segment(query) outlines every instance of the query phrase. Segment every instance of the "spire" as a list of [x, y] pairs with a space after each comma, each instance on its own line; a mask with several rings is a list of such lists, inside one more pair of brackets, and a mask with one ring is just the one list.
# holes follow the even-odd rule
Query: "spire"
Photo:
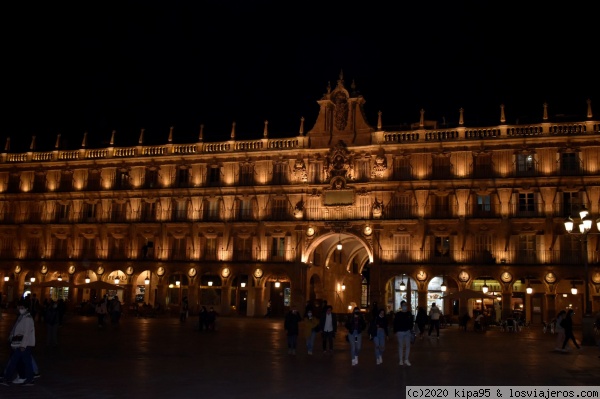
[[593, 117], [591, 103], [591, 99], [587, 99], [587, 118], [591, 119]]
[[31, 151], [35, 150], [35, 142], [36, 136], [32, 136], [32, 140], [30, 145], [30, 149]]
[[145, 130], [143, 127], [140, 132], [140, 135], [138, 140], [138, 144], [143, 144], [144, 134]]
[[113, 146], [114, 145], [114, 141], [116, 132], [116, 130], [113, 130], [111, 136], [110, 142], [110, 146]]
[[82, 142], [82, 147], [86, 147], [87, 137], [87, 132], [84, 132], [84, 134]]
[[5, 152], [8, 152], [10, 149], [10, 137], [7, 137], [5, 145]]
[[381, 130], [382, 126], [382, 111], [378, 111], [378, 115], [377, 128], [379, 130]]
[[235, 140], [235, 130], [236, 122], [233, 122], [232, 125], [231, 136], [230, 134], [231, 140]]
[[202, 123], [200, 126], [200, 129], [198, 141], [201, 142], [203, 141], [203, 134], [204, 126]]
[[55, 145], [55, 149], [58, 149], [59, 148], [60, 142], [61, 134], [57, 134], [57, 137]]
[[546, 121], [548, 120], [548, 104], [545, 102], [543, 105], [543, 120]]
[[424, 109], [421, 109], [420, 114], [420, 120], [419, 124], [420, 128], [423, 128], [424, 126], [424, 113], [425, 113]]
[[300, 136], [303, 136], [304, 134], [304, 119], [305, 121], [304, 117], [301, 117], [300, 122], [300, 127], [299, 132]]
[[459, 110], [459, 125], [462, 126], [464, 125], [464, 110], [465, 109], [461, 108]]
[[340, 72], [339, 77], [339, 81], [342, 81], [343, 83], [343, 69], [341, 69]]
[[264, 124], [263, 137], [266, 138], [268, 137], [268, 121], [266, 120], [265, 119]]
[[168, 142], [171, 143], [172, 143], [173, 139], [173, 132], [174, 128], [175, 127], [171, 126], [169, 131]]
[[500, 107], [501, 111], [500, 118], [500, 123], [504, 123], [506, 122], [505, 111], [504, 107], [505, 108], [504, 104], [501, 104]]

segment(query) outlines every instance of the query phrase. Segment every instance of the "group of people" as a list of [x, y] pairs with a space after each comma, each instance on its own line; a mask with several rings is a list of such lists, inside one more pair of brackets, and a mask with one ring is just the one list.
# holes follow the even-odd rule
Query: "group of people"
[[[332, 353], [334, 340], [337, 330], [337, 316], [332, 311], [332, 306], [328, 305], [320, 317], [316, 316], [312, 308], [306, 308], [304, 320], [300, 315], [296, 307], [292, 307], [285, 318], [284, 327], [287, 337], [288, 354], [292, 355], [296, 354], [300, 322], [304, 323], [304, 336], [306, 340], [306, 350], [309, 355], [313, 354], [316, 335], [321, 332], [322, 340], [322, 349], [325, 354]], [[379, 365], [383, 363], [383, 355], [390, 330], [388, 326], [389, 322], [385, 309], [375, 307], [368, 322], [359, 308], [355, 307], [352, 313], [347, 319], [344, 324], [347, 331], [346, 340], [349, 344], [352, 366], [357, 366], [363, 342], [363, 332], [367, 331], [374, 345], [375, 364]], [[439, 321], [442, 314], [440, 309], [433, 303], [428, 317], [424, 309], [420, 307], [416, 320], [406, 302], [402, 300], [400, 308], [394, 315], [392, 329], [397, 339], [398, 345], [399, 365], [412, 366], [409, 358], [411, 345], [414, 339], [414, 323], [417, 323], [421, 337], [424, 333], [427, 320], [430, 324], [429, 335], [435, 330], [439, 340]]]
[[111, 299], [105, 294], [100, 300], [96, 302], [95, 308], [95, 312], [97, 317], [98, 323], [98, 328], [102, 328], [106, 325], [105, 320], [107, 316], [110, 318], [111, 322], [115, 327], [119, 324], [122, 312], [122, 305], [119, 299], [116, 295]]
[[204, 330], [209, 331], [215, 331], [216, 327], [217, 312], [215, 310], [212, 306], [207, 310], [206, 306], [201, 306], [199, 313], [199, 330], [202, 331]]

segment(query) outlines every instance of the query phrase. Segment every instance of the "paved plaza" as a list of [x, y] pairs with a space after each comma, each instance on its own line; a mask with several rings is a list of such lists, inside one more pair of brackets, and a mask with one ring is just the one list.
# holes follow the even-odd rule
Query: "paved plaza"
[[[124, 315], [118, 328], [109, 324], [103, 329], [98, 329], [95, 317], [71, 316], [59, 330], [59, 348], [46, 348], [44, 323], [37, 323], [37, 346], [33, 354], [39, 364], [41, 376], [33, 387], [0, 386], [0, 398], [129, 398], [284, 398], [403, 398], [406, 386], [450, 385], [455, 386], [492, 385], [537, 386], [560, 385], [600, 385], [600, 351], [598, 347], [585, 347], [565, 353], [553, 351], [555, 336], [543, 333], [541, 327], [532, 326], [519, 333], [507, 332], [491, 329], [485, 333], [463, 332], [455, 325], [442, 329], [440, 339], [428, 338], [416, 341], [411, 350], [411, 367], [398, 365], [397, 344], [394, 335], [389, 338], [382, 365], [376, 365], [372, 342], [365, 338], [358, 366], [352, 366], [348, 347], [341, 327], [336, 339], [334, 354], [323, 355], [319, 335], [315, 354], [311, 356], [306, 353], [301, 333], [297, 356], [288, 355], [282, 319], [230, 317], [219, 318], [217, 332], [198, 331], [197, 318], [192, 317], [182, 324], [177, 317], [140, 318]], [[0, 323], [0, 336], [6, 340], [15, 317], [6, 313]], [[5, 344], [0, 350], [0, 359], [5, 365], [10, 348]]]

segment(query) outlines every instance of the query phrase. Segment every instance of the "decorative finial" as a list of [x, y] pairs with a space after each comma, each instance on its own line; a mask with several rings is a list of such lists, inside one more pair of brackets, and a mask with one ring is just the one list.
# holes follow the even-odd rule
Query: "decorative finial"
[[464, 125], [464, 110], [465, 109], [461, 108], [459, 110], [459, 125], [462, 126]]
[[501, 110], [500, 121], [501, 123], [505, 123], [506, 122], [505, 111], [504, 107], [505, 108], [504, 104], [501, 104], [500, 106]]
[[331, 92], [331, 83], [332, 82], [328, 81], [327, 90], [327, 94], [330, 94]]
[[233, 141], [235, 138], [235, 130], [236, 122], [233, 122], [232, 124], [232, 128], [230, 137]]
[[546, 121], [548, 120], [548, 104], [545, 102], [543, 105], [543, 120]]
[[591, 118], [590, 119], [593, 117], [591, 103], [591, 99], [587, 99], [587, 118]]
[[378, 111], [378, 115], [377, 128], [379, 130], [381, 130], [382, 126], [382, 111]]
[[8, 152], [10, 149], [10, 137], [7, 137], [5, 145], [5, 152]]
[[145, 129], [143, 128], [142, 127], [140, 134], [138, 142], [140, 145], [143, 144], [143, 141]]
[[264, 126], [263, 137], [266, 138], [268, 137], [268, 122], [266, 119], [264, 122]]
[[173, 133], [174, 127], [172, 126], [171, 125], [168, 138], [168, 142], [171, 143], [172, 143], [173, 139]]
[[60, 142], [61, 134], [57, 134], [57, 137], [55, 145], [55, 149], [58, 149], [59, 148]]
[[32, 140], [30, 145], [30, 149], [31, 151], [35, 150], [35, 142], [36, 136], [32, 136]]
[[300, 122], [300, 131], [299, 129], [300, 136], [303, 136], [304, 134], [304, 122], [305, 118], [303, 117], [301, 117]]
[[85, 132], [84, 133], [84, 134], [82, 142], [82, 147], [86, 147], [87, 138], [87, 134], [89, 133]]
[[419, 125], [422, 129], [424, 126], [424, 113], [425, 113], [424, 109], [421, 109], [420, 112], [420, 120]]
[[203, 140], [203, 136], [204, 124], [201, 124], [200, 126], [199, 139], [198, 137], [199, 142], [202, 142]]
[[116, 132], [116, 130], [113, 130], [111, 136], [110, 142], [110, 146], [113, 146], [114, 145], [114, 141]]
[[341, 81], [343, 81], [343, 69], [340, 70], [339, 79]]

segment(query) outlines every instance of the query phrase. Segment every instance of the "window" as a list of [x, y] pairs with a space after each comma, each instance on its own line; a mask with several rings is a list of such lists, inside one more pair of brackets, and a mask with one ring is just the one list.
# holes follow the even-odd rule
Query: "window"
[[240, 171], [239, 184], [242, 185], [253, 185], [254, 183], [254, 165], [247, 163], [242, 165], [241, 164]]
[[54, 246], [53, 257], [57, 259], [67, 259], [69, 256], [68, 246], [68, 242], [67, 239], [60, 239], [56, 237], [53, 238]]
[[158, 186], [158, 170], [156, 169], [147, 169], [145, 170], [144, 181], [144, 188], [157, 188]]
[[59, 223], [65, 223], [69, 222], [70, 210], [70, 204], [59, 204], [58, 206], [58, 210], [57, 219]]
[[447, 237], [442, 237], [436, 236], [434, 240], [434, 256], [437, 257], [449, 257], [450, 253], [450, 238], [446, 236]]
[[409, 262], [410, 260], [409, 256], [410, 244], [410, 235], [395, 235], [393, 238], [393, 257], [396, 262]]
[[220, 211], [219, 207], [220, 201], [217, 199], [209, 199], [211, 200], [206, 200], [204, 203], [205, 215], [205, 219], [209, 221], [218, 221], [220, 218]]
[[92, 190], [96, 191], [101, 189], [101, 178], [100, 171], [96, 170], [90, 170], [88, 174], [87, 182], [86, 187], [87, 190]]
[[531, 215], [535, 214], [535, 201], [534, 203], [535, 198], [534, 193], [518, 193], [518, 215], [523, 216]]
[[126, 211], [127, 207], [125, 202], [113, 202], [112, 204], [111, 221], [114, 222], [122, 222], [126, 221]]
[[96, 253], [95, 238], [89, 238], [83, 237], [81, 238], [82, 242], [82, 251], [81, 255], [82, 259], [95, 259], [96, 257]]
[[411, 197], [410, 195], [402, 194], [396, 194], [393, 198], [388, 209], [389, 212], [385, 212], [388, 214], [388, 218], [396, 219], [409, 218], [412, 216], [413, 212]]
[[9, 192], [18, 192], [20, 189], [21, 181], [20, 174], [16, 173], [11, 173], [9, 177], [8, 185], [7, 190]]
[[127, 259], [126, 246], [126, 239], [119, 239], [111, 237], [110, 236], [109, 241], [110, 254], [112, 259]]
[[46, 189], [46, 177], [44, 173], [35, 172], [34, 178], [33, 191], [36, 192], [44, 192]]
[[370, 164], [369, 160], [362, 160], [362, 159], [357, 162], [356, 179], [359, 181], [364, 182], [369, 180], [370, 176], [370, 170], [369, 168]]
[[535, 169], [534, 156], [531, 154], [518, 154], [516, 161], [516, 171], [519, 176], [526, 176], [535, 174]]
[[491, 215], [491, 196], [489, 195], [477, 195], [476, 202], [477, 200], [476, 209], [476, 216], [484, 217], [487, 216]]
[[531, 263], [535, 261], [536, 247], [536, 235], [519, 235], [518, 260], [524, 263]]
[[406, 157], [396, 158], [394, 161], [394, 180], [410, 180], [412, 177], [412, 171], [410, 163], [410, 159]]
[[580, 166], [578, 156], [578, 154], [573, 152], [566, 152], [561, 154], [560, 171], [564, 174], [576, 174], [580, 172]]
[[173, 208], [172, 220], [175, 221], [185, 221], [187, 220], [188, 212], [188, 207], [189, 201], [185, 200], [179, 201], [174, 199], [173, 203], [174, 209]]
[[95, 222], [96, 220], [96, 204], [94, 203], [84, 203], [83, 208], [83, 222]]
[[450, 207], [450, 199], [448, 195], [436, 196], [432, 196], [429, 198], [433, 201], [433, 206], [431, 210], [431, 216], [435, 218], [447, 218], [451, 216]]
[[179, 168], [177, 172], [176, 182], [176, 186], [179, 187], [188, 187], [189, 185], [190, 178], [189, 169], [187, 168]]
[[451, 178], [451, 167], [450, 158], [445, 156], [433, 156], [432, 173], [432, 177], [436, 179], [444, 179]]
[[234, 253], [237, 261], [238, 260], [248, 261], [252, 259], [252, 237], [236, 237], [236, 250]]
[[567, 217], [571, 216], [578, 215], [582, 205], [582, 201], [579, 192], [563, 192], [562, 195], [563, 199], [562, 208], [562, 216]]
[[205, 259], [208, 260], [217, 260], [217, 238], [215, 237], [211, 237], [206, 239], [205, 254]]
[[27, 243], [27, 258], [32, 259], [40, 258], [41, 254], [41, 239], [39, 238], [30, 238]]
[[316, 184], [321, 183], [321, 172], [323, 169], [322, 163], [318, 162], [312, 162], [310, 163], [309, 164], [308, 175], [309, 183], [311, 183]]
[[288, 164], [284, 162], [278, 162], [273, 164], [273, 175], [272, 184], [274, 184], [283, 185], [288, 183], [287, 174], [288, 168]]
[[142, 210], [141, 221], [151, 222], [156, 220], [156, 203], [152, 202], [142, 202]]
[[186, 237], [180, 238], [173, 238], [172, 241], [171, 255], [170, 258], [172, 260], [187, 260]]
[[214, 186], [216, 186], [220, 184], [220, 168], [217, 166], [210, 166], [208, 170], [208, 181], [209, 185]]
[[279, 198], [273, 200], [272, 214], [273, 220], [284, 220], [288, 219], [289, 214], [288, 209], [288, 202], [286, 198]]
[[493, 172], [492, 159], [490, 154], [478, 154], [474, 159], [474, 165], [473, 176], [477, 178], [487, 178], [493, 176]]
[[272, 240], [271, 255], [275, 258], [283, 259], [285, 255], [285, 237], [273, 237]]
[[245, 198], [238, 201], [239, 207], [239, 220], [251, 220], [253, 219], [252, 210], [252, 200], [250, 199]]
[[3, 258], [12, 259], [14, 256], [14, 243], [15, 239], [12, 237], [3, 237], [0, 242], [0, 254]]
[[116, 173], [115, 185], [114, 189], [126, 189], [130, 188], [129, 179], [129, 174], [127, 170], [117, 170]]
[[474, 243], [475, 257], [476, 255], [475, 261], [480, 262], [486, 264], [495, 263], [495, 260], [493, 256], [492, 248], [493, 237], [489, 234], [477, 234], [475, 237]]

